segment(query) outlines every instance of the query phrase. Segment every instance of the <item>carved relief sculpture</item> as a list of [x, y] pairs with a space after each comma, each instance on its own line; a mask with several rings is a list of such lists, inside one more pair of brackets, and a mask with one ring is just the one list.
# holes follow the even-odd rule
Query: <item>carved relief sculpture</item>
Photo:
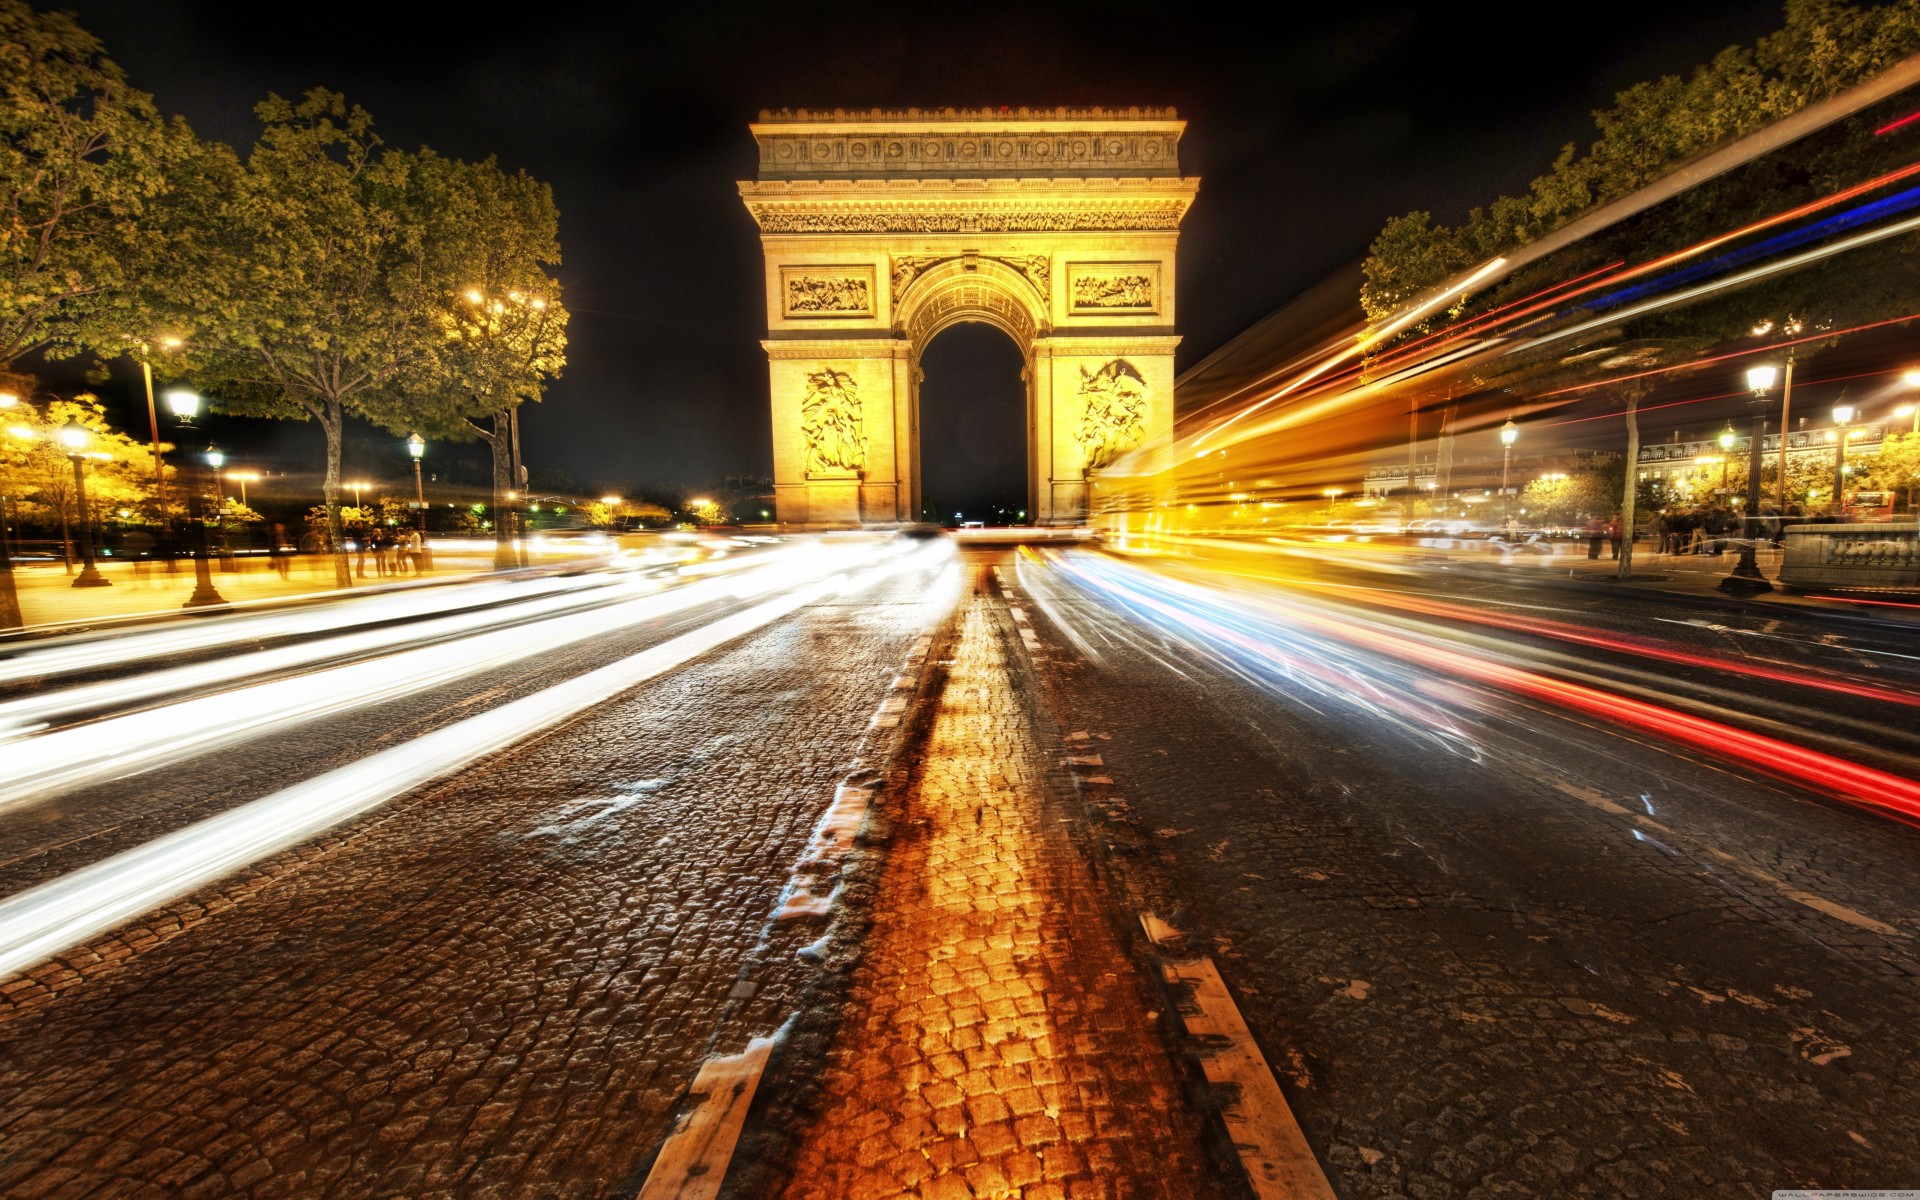
[[1051, 298], [1050, 261], [1047, 255], [1033, 255], [1012, 264], [1034, 284], [1044, 301]]
[[827, 316], [838, 317], [871, 315], [873, 311], [871, 273], [828, 274], [794, 270], [782, 271], [785, 314], [791, 317]]
[[942, 259], [926, 256], [898, 256], [892, 259], [891, 293], [893, 304], [897, 307], [908, 286], [922, 273]]
[[808, 478], [851, 478], [859, 476], [864, 469], [866, 444], [862, 407], [856, 382], [850, 374], [830, 369], [807, 374], [807, 392], [802, 404], [801, 423], [806, 445], [806, 474]]
[[1121, 309], [1152, 310], [1154, 306], [1154, 281], [1151, 274], [1100, 274], [1088, 273], [1077, 276], [1074, 282], [1073, 304], [1076, 309]]
[[1134, 366], [1123, 359], [1113, 359], [1093, 373], [1081, 367], [1078, 394], [1084, 406], [1076, 437], [1085, 451], [1087, 470], [1102, 469], [1144, 440], [1147, 409], [1147, 388], [1144, 378]]

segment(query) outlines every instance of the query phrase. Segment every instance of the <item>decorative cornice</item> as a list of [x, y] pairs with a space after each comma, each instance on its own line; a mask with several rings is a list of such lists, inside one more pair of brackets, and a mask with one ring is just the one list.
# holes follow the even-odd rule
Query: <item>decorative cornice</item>
[[805, 339], [789, 338], [771, 338], [762, 340], [761, 344], [770, 360], [850, 361], [855, 360], [904, 359], [910, 356], [911, 347], [905, 340], [894, 337], [865, 335], [833, 339], [810, 337]]
[[1173, 354], [1182, 340], [1178, 335], [1156, 336], [1128, 332], [1110, 336], [1099, 336], [1079, 334], [1040, 337], [1033, 344], [1034, 353], [1064, 356], [1152, 356]]
[[764, 234], [845, 234], [849, 233], [912, 234], [1137, 231], [1176, 231], [1190, 203], [1187, 199], [1140, 203], [1073, 206], [1027, 206], [983, 209], [959, 205], [910, 208], [872, 205], [791, 205], [748, 202], [747, 207]]
[[926, 108], [849, 110], [839, 107], [830, 111], [803, 107], [797, 109], [761, 110], [758, 118], [761, 123], [856, 123], [879, 122], [1040, 120], [1082, 119], [1171, 121], [1178, 118], [1174, 107], [1131, 106], [1126, 108], [1089, 107], [1017, 108], [988, 106], [979, 108]]

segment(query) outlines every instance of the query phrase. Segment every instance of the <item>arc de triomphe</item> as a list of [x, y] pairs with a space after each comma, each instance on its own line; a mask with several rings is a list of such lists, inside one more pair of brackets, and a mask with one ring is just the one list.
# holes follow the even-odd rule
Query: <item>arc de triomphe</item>
[[758, 179], [738, 184], [764, 248], [776, 499], [782, 523], [821, 526], [914, 520], [920, 512], [919, 361], [931, 338], [954, 323], [981, 321], [1005, 331], [1022, 350], [1027, 397], [1028, 511], [1037, 524], [1071, 524], [1086, 519], [1087, 474], [1142, 443], [1166, 446], [1173, 422], [1175, 255], [1179, 224], [1195, 197], [1199, 180], [1179, 175], [1178, 144], [1185, 125], [1171, 110], [1103, 109], [766, 112], [750, 127], [759, 149]]

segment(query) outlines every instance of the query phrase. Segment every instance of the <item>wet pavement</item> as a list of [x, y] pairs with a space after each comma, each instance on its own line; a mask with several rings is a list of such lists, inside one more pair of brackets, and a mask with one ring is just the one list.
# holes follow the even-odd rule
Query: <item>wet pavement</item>
[[[821, 596], [774, 622], [0, 984], [0, 1196], [634, 1196], [689, 1109], [697, 1071], [755, 1044], [774, 1046], [733, 1159], [710, 1173], [722, 1196], [1191, 1197], [1247, 1194], [1231, 1143], [1236, 1097], [1202, 1080], [1203, 1026], [1140, 922], [1150, 912], [1184, 933], [1179, 960], [1215, 968], [1338, 1194], [1347, 1197], [1753, 1197], [1786, 1187], [1895, 1187], [1920, 1172], [1917, 829], [1818, 774], [1841, 753], [1883, 781], [1911, 775], [1919, 660], [1901, 634], [1530, 588], [1473, 576], [1315, 567], [1294, 587], [1087, 553], [971, 548], [961, 604], [924, 572]], [[0, 883], [11, 893], [375, 749], [399, 745], [742, 612], [744, 597], [314, 724], [56, 801], [0, 811]], [[1680, 742], [1629, 702], [1726, 731], [1727, 745]], [[855, 792], [872, 813], [840, 830], [832, 814]], [[1578, 709], [1554, 702], [1578, 687], [1613, 698]], [[1751, 747], [1804, 747], [1792, 770]]]
[[[1702, 761], [1646, 734], [1397, 664], [1384, 692], [1364, 673], [1313, 674], [1325, 646], [1308, 646], [1286, 671], [1249, 666], [1181, 623], [1128, 613], [1052, 568], [1023, 562], [1019, 589], [1038, 611], [1041, 686], [1062, 721], [1094, 732], [1114, 786], [1092, 805], [1104, 839], [1220, 958], [1220, 965], [1340, 1194], [1353, 1197], [1762, 1196], [1783, 1187], [1897, 1187], [1920, 1167], [1920, 1062], [1908, 1033], [1920, 1018], [1913, 940], [1920, 918], [1912, 871], [1920, 830], [1794, 789], [1733, 762]], [[1885, 686], [1912, 690], [1912, 663], [1834, 632], [1720, 617], [1697, 627], [1669, 608], [1417, 577], [1368, 585], [1472, 600], [1496, 612], [1557, 616], [1656, 634], [1671, 619], [1674, 645], [1713, 644], [1721, 654], [1849, 663]], [[1396, 705], [1432, 699], [1444, 719], [1422, 726]], [[1873, 707], [1831, 698], [1819, 705], [1832, 723]], [[1675, 696], [1699, 673], [1669, 669]]]
[[[0, 1018], [0, 1195], [603, 1196], [632, 1190], [706, 1048], [812, 827], [866, 732], [871, 712], [929, 613], [918, 578], [849, 600], [827, 600], [572, 722], [152, 915], [25, 981], [58, 989]], [[775, 973], [763, 979], [762, 1001], [799, 984]]]

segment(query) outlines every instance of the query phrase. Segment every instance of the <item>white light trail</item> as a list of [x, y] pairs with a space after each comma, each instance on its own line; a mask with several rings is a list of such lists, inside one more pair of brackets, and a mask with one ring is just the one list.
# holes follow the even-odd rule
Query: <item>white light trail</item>
[[163, 627], [68, 636], [52, 642], [35, 641], [0, 660], [0, 683], [29, 679], [42, 680], [69, 672], [123, 666], [143, 660], [272, 638], [336, 631], [350, 627], [412, 618], [474, 606], [503, 604], [561, 591], [577, 591], [595, 585], [576, 577], [455, 584], [374, 596], [354, 596], [284, 611], [243, 616], [197, 615], [192, 622], [173, 622]]
[[[92, 712], [263, 676], [303, 666], [421, 644], [505, 624], [520, 625], [590, 603], [592, 598], [573, 591], [564, 592], [504, 608], [496, 606], [425, 621], [394, 624], [335, 637], [310, 640], [270, 650], [222, 656], [213, 660], [143, 673], [126, 679], [109, 680], [35, 694], [13, 701], [0, 701], [0, 741], [43, 727], [65, 716]], [[623, 584], [621, 593], [644, 590]]]
[[494, 669], [649, 620], [743, 595], [742, 589], [782, 587], [866, 564], [882, 552], [879, 543], [860, 543], [834, 547], [802, 545], [775, 552], [765, 567], [736, 576], [704, 580], [670, 592], [549, 619], [529, 627], [515, 627], [214, 694], [43, 733], [7, 744], [4, 773], [0, 773], [0, 809], [90, 784], [103, 784], [325, 715], [395, 699], [489, 669]]
[[[828, 576], [619, 661], [238, 807], [0, 901], [0, 978], [14, 974], [64, 949], [371, 809], [424, 784], [544, 730], [839, 591], [838, 578]], [[868, 585], [910, 568], [932, 564], [934, 553], [922, 550], [863, 574]], [[849, 558], [873, 558], [881, 548], [868, 546], [862, 555], [828, 555], [828, 566], [846, 565]]]

